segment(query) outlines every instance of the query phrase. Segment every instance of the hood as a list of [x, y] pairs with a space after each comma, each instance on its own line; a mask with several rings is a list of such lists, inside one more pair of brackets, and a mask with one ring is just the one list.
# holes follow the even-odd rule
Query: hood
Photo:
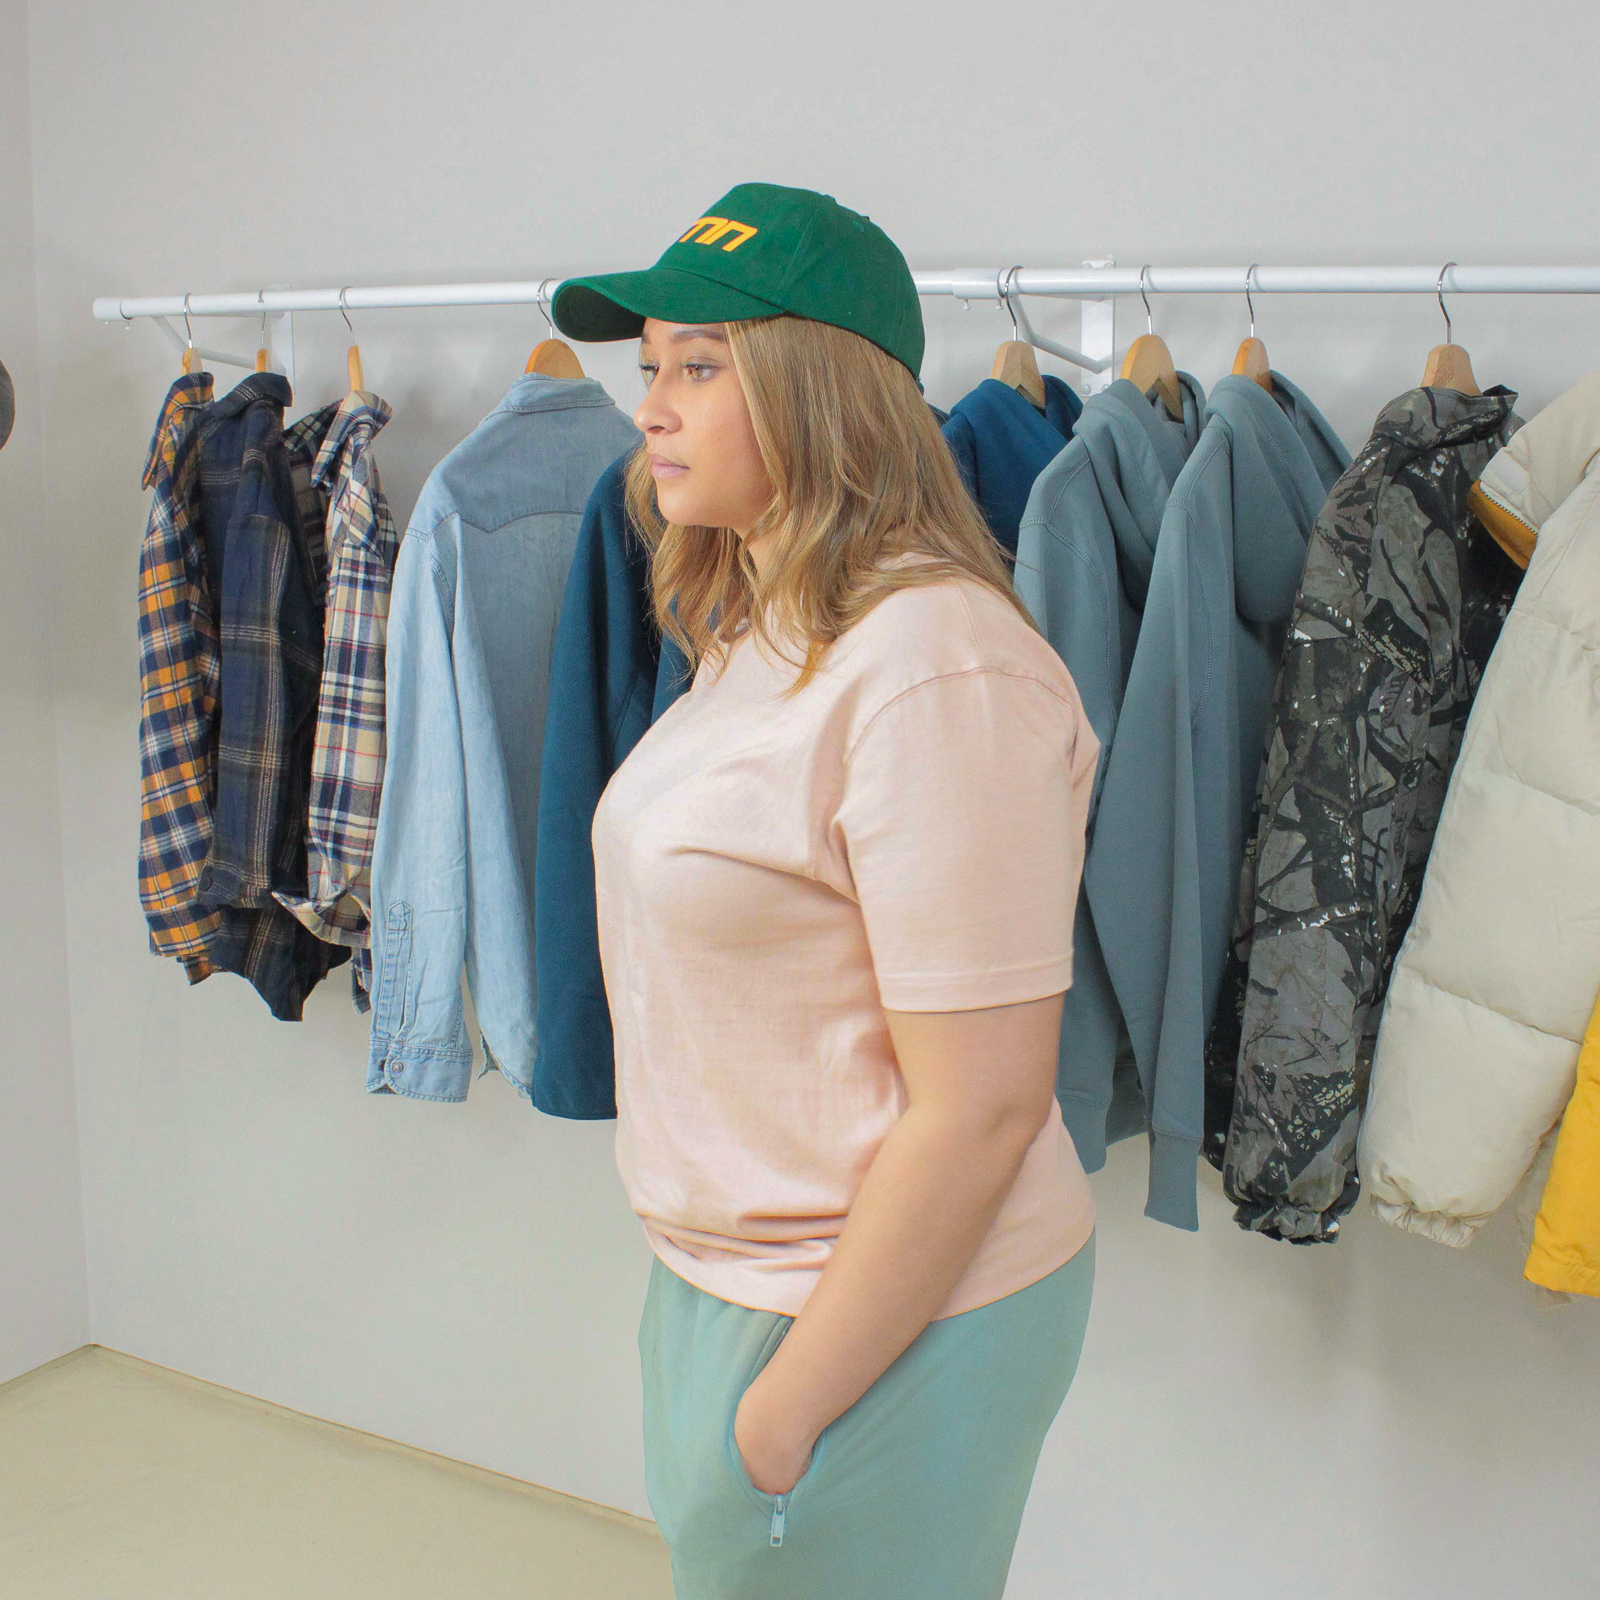
[[1013, 450], [1020, 455], [1043, 452], [1046, 459], [1058, 452], [1072, 435], [1083, 404], [1072, 388], [1059, 378], [1049, 374], [1042, 376], [1047, 401], [1043, 413], [1017, 390], [994, 378], [985, 378], [951, 409], [950, 416], [965, 418], [981, 438], [999, 448]]
[[1593, 373], [1560, 396], [1524, 426], [1492, 458], [1468, 496], [1468, 506], [1503, 549], [1520, 567], [1527, 568], [1540, 530], [1553, 511], [1566, 500], [1600, 460], [1600, 373]]
[[1118, 379], [1086, 402], [1075, 435], [1087, 450], [1098, 493], [1114, 534], [1120, 578], [1131, 605], [1143, 611], [1160, 527], [1172, 487], [1200, 437], [1206, 403], [1203, 388], [1188, 372], [1177, 374], [1183, 401], [1183, 419], [1171, 419], [1159, 397], [1143, 395], [1131, 380]]
[[1271, 394], [1249, 377], [1229, 375], [1217, 381], [1207, 405], [1207, 430], [1225, 428], [1231, 448], [1235, 602], [1240, 616], [1251, 623], [1281, 623], [1291, 609], [1300, 582], [1310, 531], [1334, 484], [1350, 464], [1350, 454], [1318, 410], [1295, 385], [1274, 370]]

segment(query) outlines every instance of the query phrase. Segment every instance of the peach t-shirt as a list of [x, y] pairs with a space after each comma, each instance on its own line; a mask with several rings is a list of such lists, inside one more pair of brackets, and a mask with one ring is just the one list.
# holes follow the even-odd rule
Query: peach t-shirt
[[[1067, 989], [1088, 801], [1098, 748], [1067, 669], [1050, 644], [986, 586], [964, 577], [894, 592], [833, 643], [814, 679], [787, 703], [776, 696], [799, 669], [763, 652], [744, 630], [720, 674], [703, 658], [692, 684], [643, 735], [605, 788], [592, 823], [600, 951], [615, 1040], [618, 1170], [656, 1255], [688, 1282], [741, 1306], [797, 1316], [817, 1280], [878, 1146], [908, 1103], [883, 1010], [958, 1011], [1037, 999]], [[935, 1318], [973, 1309], [1033, 1283], [1073, 1256], [1093, 1231], [1092, 1195], [1055, 1100], [990, 1230]]]

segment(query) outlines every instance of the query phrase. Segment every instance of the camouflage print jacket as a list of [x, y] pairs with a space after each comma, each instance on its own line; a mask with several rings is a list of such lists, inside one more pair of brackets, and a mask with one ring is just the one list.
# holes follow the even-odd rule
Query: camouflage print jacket
[[1516, 394], [1498, 387], [1479, 397], [1429, 387], [1411, 390], [1383, 409], [1370, 440], [1336, 484], [1313, 529], [1279, 676], [1240, 887], [1235, 931], [1207, 1053], [1206, 1155], [1221, 1170], [1241, 1228], [1296, 1242], [1332, 1241], [1357, 1196], [1356, 1134], [1387, 975], [1415, 906], [1437, 819], [1474, 693], [1522, 575], [1466, 508], [1469, 488], [1522, 422], [1512, 412]]

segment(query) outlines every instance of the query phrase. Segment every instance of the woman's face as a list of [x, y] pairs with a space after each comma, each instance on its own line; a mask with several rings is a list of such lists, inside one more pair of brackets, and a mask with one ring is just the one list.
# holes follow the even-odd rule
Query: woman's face
[[723, 324], [685, 325], [646, 318], [638, 358], [648, 392], [632, 419], [646, 436], [659, 508], [664, 519], [678, 525], [732, 528], [744, 535], [770, 500], [773, 491], [758, 450], [741, 384], [732, 364]]

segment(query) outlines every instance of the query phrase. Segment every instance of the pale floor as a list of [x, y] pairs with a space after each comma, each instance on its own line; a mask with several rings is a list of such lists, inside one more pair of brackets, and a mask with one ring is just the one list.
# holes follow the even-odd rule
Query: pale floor
[[265, 1402], [96, 1345], [88, 1345], [0, 1386], [0, 1600], [437, 1600], [454, 1595], [493, 1600], [673, 1600], [667, 1548], [652, 1522]]

